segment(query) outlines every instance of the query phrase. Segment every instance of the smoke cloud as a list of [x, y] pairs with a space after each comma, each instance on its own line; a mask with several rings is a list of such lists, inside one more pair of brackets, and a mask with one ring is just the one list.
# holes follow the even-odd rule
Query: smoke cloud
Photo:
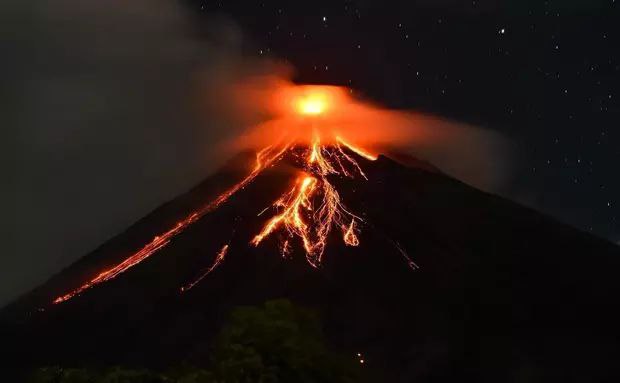
[[[163, 0], [104, 1], [84, 0], [61, 0], [53, 2], [27, 2], [14, 0], [6, 5], [0, 25], [4, 56], [1, 64], [4, 77], [0, 98], [7, 111], [1, 116], [9, 134], [2, 142], [2, 153], [10, 167], [3, 173], [8, 182], [0, 197], [8, 216], [1, 225], [8, 238], [0, 258], [0, 306], [39, 283], [117, 233], [165, 201], [190, 188], [223, 163], [234, 150], [258, 144], [265, 125], [287, 118], [270, 97], [283, 87], [292, 87], [290, 68], [243, 55], [244, 42], [240, 29], [227, 19], [212, 19], [202, 28], [177, 3]], [[495, 190], [507, 174], [506, 141], [490, 131], [415, 113], [385, 110], [369, 103], [354, 101], [345, 90], [338, 91], [343, 100], [339, 128], [376, 150], [393, 145], [428, 160], [446, 172], [483, 189]]]
[[[237, 135], [231, 143], [234, 150], [249, 148], [260, 149], [283, 137], [308, 145], [313, 141], [314, 135], [318, 133], [322, 141], [333, 139], [339, 136], [377, 154], [393, 152], [406, 153], [430, 162], [444, 172], [483, 190], [497, 192], [509, 181], [513, 148], [511, 142], [494, 131], [430, 115], [409, 111], [387, 109], [367, 101], [354, 98], [346, 87], [296, 85], [281, 76], [268, 75], [245, 78], [238, 84], [230, 83], [227, 88], [228, 92], [219, 92], [220, 110], [225, 110], [225, 105], [231, 105], [237, 116], [245, 116], [245, 120], [235, 125], [251, 126], [241, 134]], [[304, 100], [319, 105], [320, 114], [306, 115], [298, 103]]]
[[196, 98], [217, 84], [217, 78], [234, 76], [233, 72], [248, 73], [253, 65], [265, 70], [271, 64], [250, 59], [242, 55], [243, 42], [239, 28], [225, 19], [211, 19], [207, 28], [200, 28], [177, 2], [161, 0], [104, 1], [86, 0], [62, 0], [51, 2], [28, 2], [15, 0], [5, 5], [0, 26], [5, 37], [2, 62], [3, 84], [1, 98], [4, 107], [2, 126], [9, 127], [9, 138], [2, 141], [2, 152], [8, 156], [7, 187], [2, 188], [3, 211], [10, 214], [4, 219], [2, 232], [9, 234], [0, 261], [0, 305], [31, 288], [123, 229], [163, 202], [190, 188], [226, 160], [211, 149], [240, 129], [199, 103]]

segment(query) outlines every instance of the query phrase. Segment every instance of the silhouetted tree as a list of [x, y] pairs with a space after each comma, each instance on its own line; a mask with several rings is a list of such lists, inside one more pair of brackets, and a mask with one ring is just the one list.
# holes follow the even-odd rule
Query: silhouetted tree
[[296, 306], [287, 300], [273, 300], [267, 302], [261, 307], [240, 307], [232, 311], [230, 321], [222, 330], [218, 337], [214, 354], [213, 368], [218, 380], [226, 383], [329, 382], [360, 382], [360, 367], [354, 364], [353, 358], [342, 358], [327, 348], [319, 318], [313, 311]]

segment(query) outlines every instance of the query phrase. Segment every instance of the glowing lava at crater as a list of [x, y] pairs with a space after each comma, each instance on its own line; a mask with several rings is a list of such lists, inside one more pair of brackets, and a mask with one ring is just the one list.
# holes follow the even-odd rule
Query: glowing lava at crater
[[295, 107], [298, 112], [303, 115], [318, 115], [322, 113], [326, 110], [328, 101], [326, 96], [323, 92], [315, 91], [300, 97], [295, 102]]

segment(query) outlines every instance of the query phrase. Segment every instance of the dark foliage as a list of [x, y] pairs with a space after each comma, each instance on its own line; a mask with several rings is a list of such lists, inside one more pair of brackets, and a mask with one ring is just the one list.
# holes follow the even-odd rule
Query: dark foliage
[[364, 381], [361, 367], [354, 362], [352, 357], [343, 357], [329, 350], [321, 329], [322, 325], [316, 313], [310, 310], [295, 306], [289, 300], [281, 299], [269, 301], [260, 307], [248, 306], [236, 308], [232, 311], [231, 317], [218, 336], [209, 370], [186, 365], [164, 373], [159, 373], [145, 369], [129, 369], [116, 367], [108, 369], [47, 367], [37, 369], [29, 376], [29, 383], [284, 383], [288, 382], [307, 383], [348, 383]]

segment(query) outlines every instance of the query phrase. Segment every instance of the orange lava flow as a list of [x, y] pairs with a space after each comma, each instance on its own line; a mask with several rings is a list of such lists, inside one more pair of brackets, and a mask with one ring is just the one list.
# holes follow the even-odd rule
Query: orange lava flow
[[280, 147], [270, 146], [258, 152], [256, 156], [256, 163], [251, 173], [238, 183], [220, 195], [214, 200], [204, 206], [177, 223], [173, 228], [155, 237], [152, 241], [117, 265], [101, 272], [93, 278], [77, 288], [53, 300], [54, 304], [62, 303], [82, 293], [86, 290], [96, 285], [110, 280], [122, 273], [142, 262], [149, 257], [168, 244], [172, 238], [184, 231], [185, 229], [197, 221], [203, 216], [217, 208], [225, 202], [233, 195], [253, 181], [260, 172], [270, 165], [284, 154], [289, 147], [287, 144]]
[[348, 228], [345, 225], [343, 228], [344, 234], [343, 238], [346, 244], [350, 246], [358, 246], [360, 242], [355, 232], [355, 220], [352, 220]]
[[277, 200], [271, 205], [279, 212], [264, 225], [260, 233], [252, 239], [251, 244], [257, 246], [267, 237], [280, 228], [284, 228], [288, 238], [281, 247], [282, 256], [288, 255], [292, 238], [296, 237], [300, 239], [306, 254], [307, 261], [315, 268], [320, 266], [329, 235], [333, 227], [341, 228], [344, 243], [349, 246], [359, 246], [359, 239], [356, 233], [356, 222], [363, 222], [361, 218], [347, 210], [341, 200], [340, 195], [328, 179], [327, 175], [342, 175], [348, 177], [353, 177], [357, 174], [367, 178], [354, 158], [344, 152], [340, 145], [335, 145], [328, 146], [322, 145], [319, 135], [315, 133], [312, 143], [302, 156], [306, 172], [297, 179], [293, 188]]
[[215, 260], [211, 266], [194, 281], [185, 286], [181, 287], [180, 291], [183, 292], [187, 291], [191, 289], [214, 270], [223, 262], [228, 252], [229, 247], [228, 243], [221, 248], [221, 249], [216, 256]]
[[376, 161], [377, 157], [369, 153], [364, 150], [353, 145], [347, 142], [343, 139], [337, 135], [336, 139], [339, 143], [345, 146], [357, 154], [371, 161]]
[[310, 197], [316, 187], [317, 179], [308, 175], [304, 175], [299, 178], [297, 183], [293, 189], [275, 202], [273, 205], [284, 208], [283, 212], [275, 216], [267, 222], [262, 231], [254, 237], [251, 243], [256, 246], [266, 237], [281, 226], [285, 226], [289, 233], [298, 235], [303, 241], [304, 247], [307, 252], [312, 252], [313, 246], [310, 237], [309, 228], [303, 217], [304, 215], [303, 210], [311, 210], [312, 206], [310, 202]]

